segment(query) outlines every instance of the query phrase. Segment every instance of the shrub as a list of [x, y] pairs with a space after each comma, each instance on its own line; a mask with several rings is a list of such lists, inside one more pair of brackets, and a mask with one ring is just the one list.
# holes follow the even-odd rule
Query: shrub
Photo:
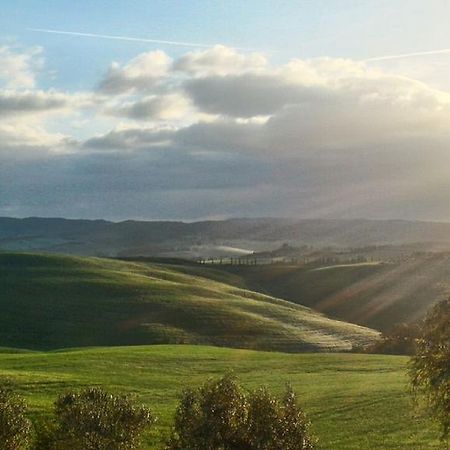
[[252, 392], [245, 392], [239, 385], [234, 377], [228, 375], [217, 381], [210, 380], [198, 389], [185, 391], [176, 413], [174, 430], [166, 448], [168, 450], [304, 450], [314, 449], [314, 442], [309, 433], [309, 422], [298, 405], [293, 391], [289, 387], [282, 401], [272, 395], [264, 387]]
[[412, 387], [415, 394], [425, 398], [427, 404], [433, 416], [441, 425], [443, 439], [448, 439], [450, 430], [450, 300], [444, 300], [434, 306], [428, 314], [423, 324], [420, 337], [417, 341], [416, 352], [411, 361], [410, 372]]
[[9, 388], [2, 386], [0, 389], [0, 445], [2, 450], [14, 450], [24, 448], [28, 443], [31, 430], [31, 423], [26, 417], [26, 412], [27, 408], [23, 400], [14, 394], [12, 392]]
[[61, 395], [55, 403], [55, 426], [50, 425], [44, 433], [40, 436], [42, 448], [57, 449], [86, 450], [124, 450], [140, 448], [142, 433], [154, 422], [149, 409], [140, 405], [136, 405], [130, 396], [118, 396], [110, 394], [99, 388], [90, 388], [77, 393], [71, 392]]
[[413, 355], [415, 352], [416, 342], [420, 333], [420, 323], [401, 323], [397, 324], [387, 332], [382, 334], [381, 339], [365, 349], [366, 354], [367, 353], [401, 355]]

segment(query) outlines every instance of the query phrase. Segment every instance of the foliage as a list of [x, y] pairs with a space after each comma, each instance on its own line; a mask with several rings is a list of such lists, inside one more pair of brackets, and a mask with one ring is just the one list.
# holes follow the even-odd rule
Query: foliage
[[382, 334], [381, 339], [365, 349], [366, 353], [401, 355], [413, 355], [415, 351], [416, 342], [420, 334], [420, 324], [416, 323], [400, 323], [395, 325], [387, 332]]
[[23, 400], [12, 392], [7, 386], [0, 386], [0, 445], [2, 450], [14, 450], [24, 448], [28, 442], [31, 430], [31, 423], [26, 417], [27, 407]]
[[[57, 439], [58, 429], [57, 424], [55, 420], [50, 419], [47, 417], [45, 418], [40, 418], [34, 422], [34, 436], [32, 448], [34, 450], [56, 450], [61, 447], [58, 447], [58, 437]], [[64, 444], [60, 441], [61, 445]]]
[[442, 428], [442, 437], [448, 440], [450, 429], [450, 299], [439, 302], [434, 306], [428, 314], [424, 322], [421, 335], [417, 343], [417, 351], [411, 362], [410, 372], [413, 391], [424, 396], [434, 418], [439, 421]]
[[43, 443], [52, 449], [93, 450], [126, 450], [139, 448], [142, 434], [154, 421], [150, 411], [145, 407], [134, 403], [133, 399], [128, 396], [118, 396], [110, 394], [99, 388], [88, 388], [78, 393], [72, 392], [61, 395], [57, 400], [55, 404], [56, 426], [52, 433], [50, 425], [50, 433], [44, 433], [41, 437]]
[[175, 417], [175, 424], [172, 436], [167, 445], [167, 450], [280, 450], [305, 450], [314, 448], [314, 442], [309, 433], [309, 422], [298, 405], [293, 390], [289, 388], [281, 401], [264, 388], [249, 392], [244, 391], [233, 376], [228, 375], [217, 381], [210, 380], [198, 389], [185, 391]]

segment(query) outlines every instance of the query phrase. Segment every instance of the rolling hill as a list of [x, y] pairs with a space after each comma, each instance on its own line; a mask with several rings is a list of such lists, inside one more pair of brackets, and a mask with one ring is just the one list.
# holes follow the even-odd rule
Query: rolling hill
[[180, 269], [188, 273], [201, 273], [203, 276], [222, 280], [227, 283], [271, 295], [310, 307], [329, 316], [383, 331], [387, 331], [394, 325], [401, 322], [413, 322], [424, 317], [428, 309], [437, 301], [450, 296], [450, 256], [447, 252], [415, 256], [405, 261], [391, 263], [357, 264], [346, 264], [317, 267], [282, 264], [251, 266], [238, 265], [210, 266], [194, 266], [186, 264]]
[[269, 296], [242, 289], [213, 280], [181, 272], [161, 264], [144, 264], [104, 259], [48, 255], [0, 253], [0, 347], [11, 347], [31, 349], [56, 349], [69, 347], [183, 343], [200, 344], [293, 352], [302, 351], [342, 351], [371, 342], [379, 336], [374, 330], [330, 319], [305, 307]]

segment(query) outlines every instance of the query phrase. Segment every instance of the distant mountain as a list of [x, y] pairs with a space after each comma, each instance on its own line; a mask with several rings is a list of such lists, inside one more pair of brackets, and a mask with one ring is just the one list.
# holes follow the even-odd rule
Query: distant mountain
[[401, 245], [423, 243], [428, 249], [450, 250], [450, 223], [442, 223], [396, 220], [375, 220], [353, 219], [346, 220], [274, 218], [238, 219], [189, 223], [173, 221], [126, 221], [117, 223], [101, 220], [73, 220], [54, 218], [29, 218], [21, 219], [0, 217], [0, 249], [18, 251], [36, 250], [86, 255], [121, 256], [126, 255], [150, 255], [191, 257], [202, 256], [215, 256], [229, 254], [243, 254], [247, 252], [273, 249], [285, 242], [295, 245], [302, 245], [354, 247], [372, 245]]

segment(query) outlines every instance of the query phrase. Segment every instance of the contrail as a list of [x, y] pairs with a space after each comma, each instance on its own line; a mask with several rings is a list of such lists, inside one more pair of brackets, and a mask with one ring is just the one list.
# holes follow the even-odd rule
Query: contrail
[[444, 49], [427, 51], [411, 53], [392, 55], [383, 56], [364, 59], [363, 62], [373, 62], [378, 61], [398, 59], [405, 58], [420, 56], [424, 56], [441, 54], [450, 53], [450, 48], [446, 48], [448, 49]]
[[[205, 48], [212, 48], [216, 44], [207, 44], [175, 41], [161, 40], [141, 38], [125, 36], [115, 35], [110, 35], [80, 32], [57, 30], [50, 29], [28, 28], [29, 31], [45, 33], [76, 36], [83, 37], [117, 40], [149, 43], [169, 45], [188, 47]], [[239, 47], [234, 47], [235, 49], [240, 50], [245, 50], [249, 51], [250, 49]]]

